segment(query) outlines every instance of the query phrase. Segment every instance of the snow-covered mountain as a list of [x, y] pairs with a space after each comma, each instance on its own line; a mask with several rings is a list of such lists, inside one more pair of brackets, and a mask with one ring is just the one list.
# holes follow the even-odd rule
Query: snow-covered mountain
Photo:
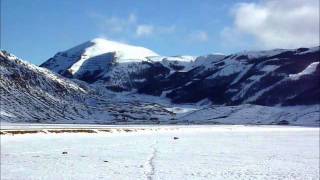
[[75, 80], [75, 81], [63, 77], [44, 68], [41, 68], [23, 61], [5, 51], [0, 51], [0, 93], [1, 97], [0, 112], [1, 121], [12, 122], [71, 123], [106, 123], [110, 124], [115, 123], [157, 123], [161, 120], [166, 121], [173, 113], [168, 111], [163, 107], [155, 103], [128, 101], [126, 99], [120, 98], [110, 92], [99, 91], [99, 88], [93, 88], [84, 82]]
[[[313, 97], [320, 97], [320, 88], [318, 83], [320, 79], [319, 52], [319, 47], [294, 49], [295, 50], [277, 49], [268, 51], [246, 52], [237, 53], [229, 55], [210, 55], [197, 57], [183, 56], [165, 57], [157, 55], [151, 51], [139, 48], [135, 53], [142, 55], [139, 57], [131, 58], [127, 55], [123, 57], [112, 54], [107, 55], [100, 52], [116, 52], [118, 49], [113, 46], [114, 42], [99, 39], [84, 44], [58, 54], [41, 65], [64, 76], [82, 80], [92, 84], [98, 84], [109, 89], [116, 91], [127, 91], [136, 90], [140, 93], [165, 97], [169, 98], [176, 103], [195, 103], [207, 99], [214, 104], [239, 105], [245, 103], [274, 106], [272, 105], [298, 105], [319, 104], [320, 100]], [[98, 45], [99, 53], [90, 53], [89, 58], [83, 54], [89, 49], [95, 49]], [[74, 67], [78, 67], [81, 63], [81, 69], [76, 71]], [[121, 45], [122, 48], [129, 45]], [[126, 51], [125, 47], [122, 51]], [[131, 52], [130, 47], [128, 52]]]
[[132, 62], [140, 62], [147, 59], [147, 57], [158, 56], [158, 54], [148, 49], [141, 47], [133, 46], [103, 39], [97, 38], [79, 45], [68, 50], [61, 52], [57, 53], [55, 56], [44, 63], [41, 66], [68, 77], [73, 77], [89, 81], [93, 78], [99, 76], [110, 69], [114, 64]]
[[57, 54], [39, 67], [23, 61], [5, 51], [0, 52], [0, 85], [1, 95], [0, 118], [2, 122], [78, 123], [128, 124], [155, 123], [173, 124], [178, 123], [207, 124], [274, 124], [319, 125], [320, 107], [320, 83], [319, 47], [290, 50], [277, 50], [253, 52], [245, 52], [228, 55], [220, 55], [216, 54], [198, 57], [184, 56], [160, 56], [148, 49], [126, 45], [99, 39], [95, 39], [74, 48]]

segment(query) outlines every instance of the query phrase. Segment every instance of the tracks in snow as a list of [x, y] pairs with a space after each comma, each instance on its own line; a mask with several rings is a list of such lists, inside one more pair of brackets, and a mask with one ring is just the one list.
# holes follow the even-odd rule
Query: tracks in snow
[[155, 160], [157, 153], [158, 152], [156, 147], [157, 141], [151, 146], [152, 151], [151, 149], [151, 154], [150, 156], [144, 165], [144, 173], [146, 177], [147, 180], [152, 180], [153, 178], [153, 176], [155, 172], [154, 158]]

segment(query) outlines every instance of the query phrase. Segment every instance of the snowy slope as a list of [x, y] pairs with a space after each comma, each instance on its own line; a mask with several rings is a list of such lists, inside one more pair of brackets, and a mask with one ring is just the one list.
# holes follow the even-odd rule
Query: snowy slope
[[[320, 59], [319, 55], [320, 51], [318, 47], [313, 48], [303, 48], [291, 50], [276, 50], [252, 52], [243, 52], [220, 57], [212, 56], [197, 57], [194, 62], [189, 64], [192, 68], [186, 71], [173, 71], [166, 70], [164, 63], [161, 76], [151, 78], [142, 85], [137, 87], [139, 92], [148, 94], [161, 95], [164, 91], [166, 96], [176, 103], [195, 103], [208, 98], [212, 103], [217, 104], [237, 105], [245, 103], [273, 106], [278, 104], [283, 105], [296, 105], [319, 104], [320, 100], [314, 97], [320, 97], [320, 83], [315, 83], [320, 81], [320, 68], [319, 63]], [[298, 76], [300, 78], [292, 78]]]
[[[176, 56], [170, 57], [160, 56], [156, 53], [146, 48], [128, 45], [117, 42], [97, 38], [79, 45], [68, 50], [58, 53], [44, 63], [39, 66], [45, 67], [66, 77], [79, 79], [91, 83], [98, 82], [96, 83], [101, 83], [113, 90], [130, 90], [136, 87], [136, 83], [139, 84], [146, 79], [142, 75], [157, 63], [162, 64], [169, 69], [172, 73], [179, 69], [179, 70], [188, 71], [195, 66], [192, 65], [196, 57], [188, 56]], [[186, 67], [182, 69], [181, 67]]]
[[0, 82], [1, 97], [0, 116], [1, 121], [10, 122], [35, 122], [48, 123], [48, 122], [63, 123], [157, 123], [161, 120], [165, 121], [169, 118], [171, 113], [166, 110], [160, 105], [153, 103], [118, 101], [113, 100], [112, 94], [105, 92], [101, 95], [98, 88], [94, 89], [84, 82], [78, 81], [72, 81], [54, 73], [46, 69], [35, 66], [23, 61], [4, 51], [0, 51], [0, 73], [1, 77]]
[[147, 57], [158, 56], [158, 54], [148, 49], [141, 47], [124, 44], [99, 38], [97, 38], [90, 41], [84, 43], [65, 51], [57, 53], [55, 56], [40, 66], [45, 67], [59, 73], [66, 74], [76, 77], [82, 77], [83, 74], [88, 73], [92, 74], [98, 71], [107, 70], [114, 63], [135, 62], [139, 62], [146, 59]]
[[71, 81], [42, 68], [30, 64], [22, 61], [4, 51], [0, 51], [0, 68], [1, 78], [0, 82], [1, 96], [1, 119], [7, 121], [23, 119], [24, 121], [28, 121], [28, 120], [36, 122], [49, 120], [53, 118], [56, 119], [62, 118], [67, 120], [80, 115], [73, 109], [83, 109], [81, 101], [82, 97], [89, 93], [86, 86], [81, 87], [81, 86]]

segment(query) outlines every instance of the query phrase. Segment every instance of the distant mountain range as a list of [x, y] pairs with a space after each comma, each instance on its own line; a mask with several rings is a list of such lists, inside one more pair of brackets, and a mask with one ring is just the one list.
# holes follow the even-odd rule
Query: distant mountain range
[[205, 56], [194, 57], [190, 56], [161, 56], [149, 49], [119, 43], [102, 39], [95, 39], [65, 51], [58, 53], [38, 67], [22, 61], [5, 51], [1, 51], [0, 58], [1, 120], [11, 122], [102, 123], [106, 124], [137, 123], [216, 123], [237, 124], [288, 124], [319, 125], [320, 108], [320, 48], [279, 49], [253, 52], [244, 52], [227, 55], [214, 54]]

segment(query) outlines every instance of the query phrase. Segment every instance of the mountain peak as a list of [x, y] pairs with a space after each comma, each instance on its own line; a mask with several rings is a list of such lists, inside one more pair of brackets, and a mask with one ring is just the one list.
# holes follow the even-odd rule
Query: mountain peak
[[45, 67], [59, 73], [67, 69], [72, 75], [83, 69], [87, 70], [90, 69], [94, 71], [93, 66], [96, 68], [100, 68], [102, 66], [106, 66], [111, 61], [115, 61], [119, 63], [134, 62], [146, 60], [147, 57], [158, 56], [158, 54], [149, 49], [143, 47], [130, 45], [122, 43], [101, 38], [96, 38], [89, 41], [83, 43], [65, 51], [58, 53], [52, 58], [51, 58], [40, 66]]
[[110, 53], [116, 53], [116, 56], [120, 59], [145, 59], [146, 57], [153, 56], [159, 56], [158, 54], [151, 50], [143, 47], [131, 45], [119, 42], [109, 40], [101, 38], [96, 38], [89, 41], [83, 43], [70, 49], [63, 52], [71, 56], [79, 56], [84, 55], [90, 57], [98, 56], [103, 54]]
[[111, 43], [117, 43], [122, 44], [120, 42], [114, 41], [109, 40], [104, 38], [95, 38], [89, 41], [90, 42], [96, 44]]
[[85, 48], [86, 52], [86, 54], [90, 56], [94, 56], [103, 54], [111, 52], [115, 52], [117, 56], [121, 59], [145, 59], [146, 57], [153, 56], [159, 56], [158, 54], [151, 50], [140, 46], [136, 46], [123, 43], [115, 41], [113, 41], [101, 38], [96, 38], [84, 44], [90, 45], [89, 46]]

